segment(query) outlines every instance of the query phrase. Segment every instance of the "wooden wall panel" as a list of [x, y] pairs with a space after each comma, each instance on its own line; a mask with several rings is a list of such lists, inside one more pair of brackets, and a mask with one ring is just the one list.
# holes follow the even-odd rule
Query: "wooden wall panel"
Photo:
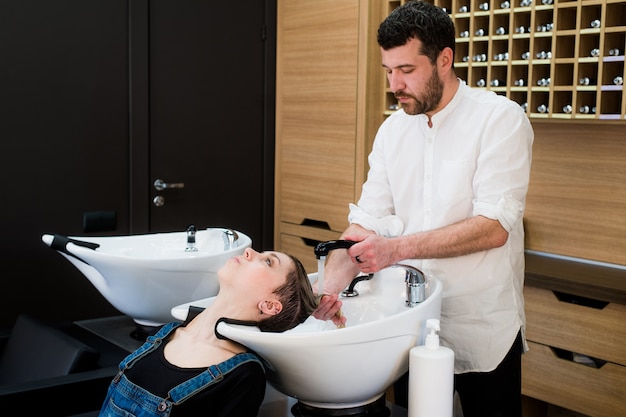
[[526, 248], [541, 251], [599, 261], [626, 265], [626, 127], [623, 123], [571, 122], [545, 122], [533, 120], [535, 136], [530, 184], [525, 214]]

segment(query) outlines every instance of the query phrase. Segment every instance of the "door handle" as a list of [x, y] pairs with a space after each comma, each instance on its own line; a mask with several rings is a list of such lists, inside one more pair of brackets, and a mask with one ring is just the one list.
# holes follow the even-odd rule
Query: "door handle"
[[175, 189], [184, 188], [184, 183], [167, 183], [161, 179], [157, 179], [154, 183], [154, 186], [156, 190], [161, 191], [165, 189]]
[[156, 195], [153, 200], [153, 204], [157, 207], [162, 207], [165, 203], [165, 199], [163, 196], [159, 195]]

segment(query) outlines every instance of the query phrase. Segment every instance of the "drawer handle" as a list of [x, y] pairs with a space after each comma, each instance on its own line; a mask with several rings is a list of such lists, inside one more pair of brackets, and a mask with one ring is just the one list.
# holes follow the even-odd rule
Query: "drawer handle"
[[311, 247], [315, 248], [321, 241], [307, 238], [301, 237], [301, 238], [305, 245]]
[[558, 300], [562, 302], [566, 302], [572, 304], [580, 305], [597, 309], [602, 309], [610, 303], [608, 302], [581, 296], [565, 293], [564, 292], [552, 291]]
[[302, 226], [314, 227], [315, 228], [327, 230], [331, 230], [331, 229], [328, 223], [324, 221], [322, 221], [311, 219], [305, 218], [301, 223]]
[[558, 358], [593, 368], [598, 369], [602, 368], [607, 361], [582, 354], [554, 347], [549, 347], [552, 351]]

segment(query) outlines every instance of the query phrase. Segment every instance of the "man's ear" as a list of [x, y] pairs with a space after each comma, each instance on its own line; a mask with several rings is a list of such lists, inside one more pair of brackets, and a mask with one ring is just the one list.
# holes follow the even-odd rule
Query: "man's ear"
[[447, 72], [449, 71], [452, 66], [453, 62], [453, 52], [451, 48], [447, 47], [440, 52], [438, 61], [442, 71]]
[[283, 307], [281, 302], [277, 300], [265, 300], [259, 303], [259, 309], [262, 313], [263, 314], [271, 315], [275, 315], [281, 312]]

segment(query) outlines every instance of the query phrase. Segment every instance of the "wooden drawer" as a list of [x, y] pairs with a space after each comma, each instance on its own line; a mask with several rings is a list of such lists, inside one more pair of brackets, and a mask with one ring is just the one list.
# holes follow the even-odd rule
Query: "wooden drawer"
[[338, 239], [340, 235], [338, 232], [308, 228], [301, 226], [296, 226], [284, 223], [281, 223], [280, 227], [279, 242], [276, 246], [277, 250], [285, 252], [297, 257], [302, 263], [308, 273], [318, 272], [318, 264], [314, 252], [315, 245], [320, 242], [330, 240]]
[[600, 308], [577, 304], [580, 300], [561, 301], [553, 291], [530, 286], [526, 286], [524, 290], [527, 325], [526, 335], [528, 340], [574, 352], [626, 366], [626, 306], [621, 304], [609, 303]]
[[559, 358], [550, 347], [529, 341], [530, 350], [522, 356], [522, 394], [594, 417], [626, 416], [626, 367], [608, 362], [600, 368], [594, 368], [567, 360]]

